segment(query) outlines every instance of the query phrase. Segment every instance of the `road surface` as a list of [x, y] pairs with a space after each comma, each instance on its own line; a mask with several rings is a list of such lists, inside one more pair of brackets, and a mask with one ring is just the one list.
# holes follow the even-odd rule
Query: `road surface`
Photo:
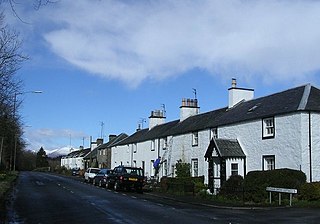
[[130, 192], [116, 192], [84, 183], [81, 179], [77, 179], [45, 173], [31, 172], [21, 172], [16, 186], [13, 193], [13, 200], [8, 213], [8, 222], [17, 224], [50, 223], [148, 223], [156, 224], [159, 223], [182, 223], [186, 224], [191, 223], [279, 223], [319, 223], [320, 217], [320, 209], [299, 209], [295, 208], [267, 209], [243, 209], [217, 208], [181, 202], [160, 198], [147, 194], [138, 194]]

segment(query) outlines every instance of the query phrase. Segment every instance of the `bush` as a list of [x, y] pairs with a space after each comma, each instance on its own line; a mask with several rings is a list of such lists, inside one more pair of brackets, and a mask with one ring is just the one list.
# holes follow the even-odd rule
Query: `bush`
[[238, 199], [243, 199], [243, 184], [244, 180], [242, 176], [238, 175], [233, 175], [235, 176], [231, 176], [224, 184], [221, 188], [219, 194], [220, 195], [225, 197], [226, 198], [231, 199], [235, 199], [240, 200]]
[[301, 200], [311, 201], [315, 201], [320, 200], [320, 182], [316, 182], [312, 183], [306, 183], [301, 186], [300, 189], [298, 197]]
[[190, 171], [191, 167], [190, 163], [186, 163], [178, 162], [176, 165], [176, 174], [177, 178], [188, 177], [192, 176]]
[[288, 169], [276, 169], [278, 170], [262, 171], [253, 171], [248, 173], [244, 180], [243, 186], [245, 192], [244, 196], [246, 201], [261, 202], [267, 199], [268, 196], [266, 191], [266, 187], [292, 188], [299, 190], [302, 185], [306, 182], [306, 178], [305, 174], [301, 171], [294, 170]]

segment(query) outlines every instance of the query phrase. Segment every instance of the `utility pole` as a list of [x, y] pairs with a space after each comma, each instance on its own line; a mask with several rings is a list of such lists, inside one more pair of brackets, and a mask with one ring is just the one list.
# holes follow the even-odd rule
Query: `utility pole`
[[101, 139], [103, 139], [103, 133], [104, 123], [105, 122], [101, 121]]

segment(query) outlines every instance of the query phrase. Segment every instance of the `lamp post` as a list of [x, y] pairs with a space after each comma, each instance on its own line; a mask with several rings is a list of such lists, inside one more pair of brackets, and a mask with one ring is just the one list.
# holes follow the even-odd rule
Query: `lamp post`
[[[15, 119], [16, 111], [16, 106], [17, 96], [20, 95], [26, 94], [29, 93], [42, 93], [42, 91], [36, 90], [38, 91], [33, 91], [19, 92], [15, 92], [14, 97], [14, 101], [13, 116]], [[15, 171], [16, 167], [16, 162], [17, 146], [17, 134], [15, 134], [14, 137], [14, 147], [13, 164], [13, 171]]]

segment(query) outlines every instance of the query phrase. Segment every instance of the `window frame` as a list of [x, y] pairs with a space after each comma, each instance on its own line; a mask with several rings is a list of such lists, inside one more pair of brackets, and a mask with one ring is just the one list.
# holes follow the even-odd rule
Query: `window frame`
[[[230, 167], [231, 165], [230, 169], [231, 168], [230, 170], [231, 172], [231, 176], [234, 176], [239, 175], [239, 164], [237, 163], [231, 163]], [[232, 166], [235, 166], [236, 164], [236, 168]]]
[[[262, 119], [262, 139], [267, 139], [274, 138], [275, 136], [275, 118], [273, 117], [267, 117]], [[272, 129], [272, 133], [268, 133], [270, 128], [271, 131]], [[271, 121], [271, 125], [268, 125], [268, 122]]]
[[162, 149], [165, 150], [167, 149], [168, 145], [168, 141], [167, 137], [164, 137], [163, 140]]
[[191, 160], [191, 171], [192, 177], [198, 177], [199, 175], [199, 162], [197, 158], [195, 158]]
[[192, 146], [198, 146], [199, 144], [199, 132], [198, 131], [194, 131], [193, 133], [192, 131]]
[[[263, 171], [274, 170], [276, 168], [276, 164], [275, 155], [263, 155], [262, 158], [262, 169]], [[272, 161], [274, 162], [272, 163], [271, 164], [271, 169], [269, 169], [270, 164], [267, 162]]]
[[155, 141], [154, 139], [152, 140], [151, 141], [151, 151], [155, 151], [155, 144], [156, 146]]

